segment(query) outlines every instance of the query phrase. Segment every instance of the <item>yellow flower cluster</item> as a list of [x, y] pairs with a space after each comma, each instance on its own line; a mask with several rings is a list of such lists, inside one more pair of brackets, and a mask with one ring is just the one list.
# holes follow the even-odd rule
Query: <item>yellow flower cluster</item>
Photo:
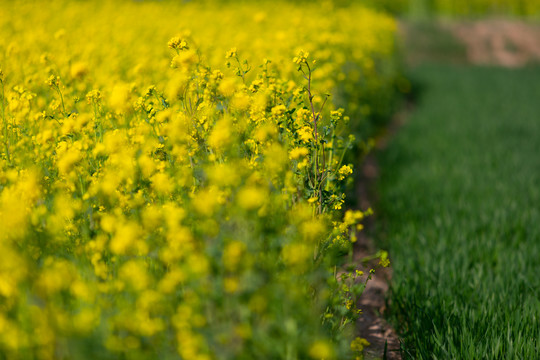
[[297, 358], [342, 358], [351, 352], [349, 339], [339, 333], [355, 313], [350, 290], [344, 293], [332, 270], [351, 245], [350, 229], [357, 227], [363, 212], [339, 213], [344, 197], [345, 178], [352, 173], [352, 167], [344, 164], [345, 152], [355, 144], [349, 126], [362, 109], [380, 107], [381, 101], [369, 101], [378, 93], [382, 99], [391, 97], [395, 74], [394, 53], [395, 23], [391, 18], [357, 6], [341, 9], [325, 4], [215, 4], [211, 7], [192, 3], [107, 1], [90, 2], [70, 1], [2, 2], [0, 21], [0, 352], [8, 358], [35, 359], [72, 358], [180, 359]]

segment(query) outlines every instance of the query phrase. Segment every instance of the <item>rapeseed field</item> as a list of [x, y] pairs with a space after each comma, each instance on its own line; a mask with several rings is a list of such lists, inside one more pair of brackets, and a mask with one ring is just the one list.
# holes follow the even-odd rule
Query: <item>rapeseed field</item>
[[345, 254], [350, 253], [365, 212], [344, 209], [345, 187], [351, 180], [355, 164], [347, 163], [347, 150], [369, 148], [366, 135], [357, 133], [361, 123], [380, 115], [391, 101], [397, 73], [394, 51], [396, 25], [390, 17], [353, 5], [341, 9], [328, 2], [295, 5], [285, 2], [240, 3], [185, 3], [169, 1], [1, 1], [0, 10], [0, 359], [328, 359], [360, 356], [366, 342], [353, 336], [354, 322], [360, 312], [355, 303], [365, 284], [356, 280], [364, 274], [339, 270]]

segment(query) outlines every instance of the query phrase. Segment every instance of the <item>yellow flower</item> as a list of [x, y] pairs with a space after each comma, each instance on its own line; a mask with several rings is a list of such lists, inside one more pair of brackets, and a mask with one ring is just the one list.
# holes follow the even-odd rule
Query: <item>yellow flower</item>
[[77, 62], [73, 64], [72, 64], [70, 68], [70, 74], [72, 78], [80, 79], [81, 78], [85, 76], [88, 72], [88, 67], [86, 63], [82, 62]]
[[311, 127], [307, 126], [303, 126], [302, 128], [298, 129], [298, 131], [297, 132], [300, 138], [304, 143], [309, 143], [312, 139], [313, 141], [313, 131]]
[[283, 105], [276, 105], [278, 106], [274, 106], [271, 110], [271, 113], [275, 116], [279, 116], [284, 114], [286, 112], [287, 108]]
[[111, 240], [109, 246], [111, 251], [115, 254], [122, 255], [130, 253], [134, 253], [138, 248], [138, 244], [141, 240], [142, 232], [140, 227], [137, 223], [129, 222], [120, 225], [116, 228], [115, 235]]
[[197, 53], [192, 50], [187, 50], [180, 53], [173, 57], [171, 61], [171, 67], [174, 68], [180, 68], [178, 69], [188, 70], [190, 66], [196, 63], [197, 61]]
[[168, 41], [168, 47], [172, 49], [179, 50], [184, 50], [189, 48], [186, 41], [178, 36], [175, 36]]
[[240, 286], [240, 282], [239, 282], [238, 278], [234, 277], [226, 277], [224, 280], [224, 288], [227, 293], [234, 293], [238, 291]]
[[212, 184], [219, 186], [234, 186], [239, 183], [241, 178], [239, 173], [240, 169], [236, 167], [231, 164], [223, 163], [225, 164], [217, 164], [211, 167], [207, 170], [207, 174], [209, 179]]
[[179, 268], [175, 268], [166, 274], [158, 284], [158, 290], [163, 293], [169, 294], [175, 291], [178, 285], [187, 279], [187, 274]]
[[237, 197], [237, 201], [240, 207], [246, 210], [253, 210], [258, 208], [262, 206], [266, 199], [268, 195], [267, 191], [261, 187], [249, 186], [243, 188], [238, 192]]
[[297, 160], [309, 154], [309, 150], [307, 148], [301, 147], [295, 147], [297, 148], [293, 148], [289, 153], [289, 155], [290, 159], [295, 160]]
[[212, 216], [216, 208], [219, 203], [219, 199], [218, 198], [220, 194], [216, 188], [212, 187], [205, 190], [200, 191], [193, 196], [192, 203], [196, 211], [202, 215], [207, 216]]
[[109, 98], [109, 104], [111, 108], [115, 111], [119, 113], [125, 113], [131, 109], [131, 105], [129, 101], [130, 94], [130, 90], [128, 84], [120, 84], [113, 87], [111, 94]]
[[232, 136], [232, 126], [231, 119], [227, 117], [219, 120], [214, 127], [208, 139], [208, 144], [213, 148], [218, 150], [222, 150], [226, 146], [230, 144], [233, 139]]
[[357, 337], [352, 341], [350, 346], [352, 351], [361, 352], [363, 351], [365, 347], [370, 346], [370, 344], [366, 339], [358, 337]]
[[379, 264], [380, 265], [384, 267], [388, 267], [390, 265], [390, 261], [388, 258], [388, 252], [386, 251], [381, 251], [380, 257]]
[[243, 111], [244, 111], [248, 110], [251, 103], [251, 99], [249, 95], [243, 92], [236, 92], [231, 100], [231, 101], [230, 105], [232, 110]]
[[353, 173], [352, 166], [353, 165], [344, 165], [339, 169], [338, 174], [338, 180], [342, 180], [349, 175]]
[[321, 220], [317, 219], [312, 219], [305, 222], [301, 225], [301, 233], [305, 239], [309, 240], [314, 241], [320, 240], [326, 228], [325, 224]]
[[231, 97], [236, 91], [238, 86], [238, 82], [237, 78], [228, 77], [228, 78], [223, 79], [220, 83], [218, 89], [223, 96], [227, 97]]
[[322, 340], [318, 340], [312, 344], [309, 350], [309, 354], [311, 358], [319, 360], [325, 360], [332, 359], [334, 356], [333, 348], [329, 342]]
[[307, 265], [310, 259], [313, 254], [313, 250], [309, 248], [306, 244], [300, 243], [293, 244], [289, 244], [284, 246], [282, 250], [283, 261], [289, 266], [303, 268]]
[[231, 48], [228, 52], [227, 50], [226, 57], [227, 59], [230, 58], [236, 57], [237, 55], [237, 49], [238, 48], [235, 47]]
[[40, 275], [38, 282], [40, 287], [48, 294], [50, 294], [61, 290], [68, 289], [75, 278], [76, 273], [73, 264], [65, 260], [47, 258], [45, 261], [45, 266]]
[[309, 56], [309, 52], [303, 51], [305, 50], [300, 50], [297, 55], [298, 56], [294, 57], [293, 62], [299, 65], [307, 63], [307, 60]]
[[83, 335], [88, 334], [99, 325], [99, 312], [95, 309], [83, 309], [72, 318], [72, 323], [74, 328], [76, 332]]
[[59, 87], [60, 81], [59, 77], [54, 75], [50, 75], [46, 82], [48, 86], [53, 87]]
[[119, 270], [119, 277], [135, 290], [140, 291], [146, 289], [149, 284], [150, 279], [147, 272], [147, 267], [142, 261], [136, 260], [130, 260], [121, 266]]
[[72, 148], [62, 155], [58, 161], [57, 164], [59, 172], [63, 175], [67, 175], [73, 168], [81, 159], [82, 155], [79, 150]]
[[174, 190], [174, 186], [173, 179], [172, 179], [165, 173], [160, 173], [162, 172], [158, 173], [157, 173], [151, 177], [152, 185], [152, 186], [159, 195], [169, 195]]
[[238, 266], [242, 261], [242, 257], [246, 249], [245, 244], [239, 241], [232, 241], [226, 245], [223, 252], [223, 262], [227, 270], [231, 271], [235, 271], [238, 267]]

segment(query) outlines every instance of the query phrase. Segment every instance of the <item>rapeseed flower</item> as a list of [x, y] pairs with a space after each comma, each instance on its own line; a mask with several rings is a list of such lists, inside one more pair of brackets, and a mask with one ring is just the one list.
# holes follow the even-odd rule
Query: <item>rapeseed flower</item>
[[[340, 261], [337, 252], [350, 249], [353, 228], [359, 226], [364, 212], [340, 212], [346, 182], [335, 181], [352, 173], [345, 152], [354, 144], [346, 113], [352, 126], [365, 108], [379, 115], [383, 101], [368, 100], [391, 98], [395, 21], [354, 4], [346, 10], [335, 7], [332, 18], [320, 5], [281, 3], [279, 7], [245, 3], [206, 7], [196, 3], [120, 2], [50, 2], [44, 7], [17, 1], [4, 3], [6, 16], [0, 17], [0, 47], [5, 49], [0, 71], [0, 327], [0, 352], [8, 358], [98, 357], [224, 359], [253, 357], [280, 358], [287, 350], [299, 358], [341, 358], [350, 353], [350, 340], [340, 324], [351, 324], [356, 315], [355, 300], [331, 271]], [[387, 258], [381, 253], [381, 265], [387, 265]]]

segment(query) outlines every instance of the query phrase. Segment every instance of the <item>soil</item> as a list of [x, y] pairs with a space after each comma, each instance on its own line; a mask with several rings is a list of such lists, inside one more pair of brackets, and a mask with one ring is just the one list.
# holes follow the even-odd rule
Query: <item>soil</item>
[[[358, 233], [358, 240], [355, 246], [355, 259], [359, 269], [368, 274], [370, 269], [376, 268], [375, 272], [367, 283], [366, 288], [360, 299], [358, 306], [362, 311], [362, 315], [357, 323], [357, 335], [365, 339], [371, 344], [364, 351], [365, 360], [377, 359], [402, 360], [400, 340], [396, 332], [384, 318], [384, 313], [387, 307], [387, 295], [392, 275], [392, 267], [383, 268], [378, 266], [378, 259], [366, 263], [362, 260], [378, 252], [375, 240], [368, 235], [376, 222], [376, 214], [367, 218], [364, 222], [365, 230]], [[356, 197], [359, 201], [359, 209], [366, 210], [373, 207], [376, 200], [376, 194], [373, 190], [374, 184], [378, 177], [379, 172], [375, 154], [371, 153], [362, 162], [363, 166], [356, 182]], [[403, 124], [410, 109], [406, 109], [397, 114], [391, 123], [386, 129], [376, 140], [377, 150], [384, 149], [390, 139]]]
[[540, 63], [540, 23], [495, 18], [472, 21], [433, 20], [421, 22], [401, 22], [399, 28], [403, 46], [402, 50], [409, 66], [414, 66], [427, 61], [459, 63], [467, 64], [501, 66], [511, 68]]
[[508, 67], [519, 67], [532, 63], [536, 63], [540, 62], [540, 25], [516, 20], [494, 19], [471, 22], [451, 23], [443, 24], [443, 27], [447, 29], [458, 39], [465, 45], [468, 61], [474, 64], [489, 65], [496, 65]]

